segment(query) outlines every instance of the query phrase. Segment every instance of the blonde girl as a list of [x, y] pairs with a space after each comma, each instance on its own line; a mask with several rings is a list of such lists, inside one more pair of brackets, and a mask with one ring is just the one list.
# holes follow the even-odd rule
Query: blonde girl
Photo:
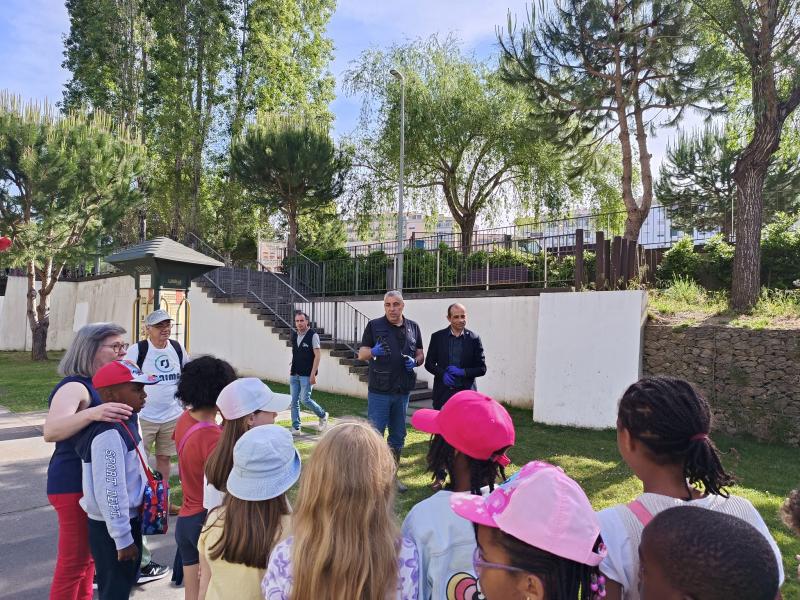
[[394, 459], [384, 440], [366, 420], [345, 420], [330, 428], [322, 437], [303, 471], [292, 526], [293, 536], [278, 544], [271, 554], [262, 588], [265, 599], [272, 600], [380, 600], [388, 598], [416, 600], [418, 596], [418, 554], [413, 542], [401, 536], [394, 512], [395, 476]]

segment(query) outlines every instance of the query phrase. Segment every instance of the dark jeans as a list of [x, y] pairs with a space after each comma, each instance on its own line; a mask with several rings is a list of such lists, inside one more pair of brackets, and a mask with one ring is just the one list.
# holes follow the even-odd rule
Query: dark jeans
[[388, 427], [388, 437], [387, 442], [390, 447], [396, 450], [402, 450], [406, 434], [406, 415], [409, 399], [409, 394], [390, 394], [368, 391], [368, 419], [382, 436]]
[[130, 520], [131, 531], [134, 541], [139, 551], [138, 557], [134, 560], [119, 562], [117, 558], [117, 550], [114, 540], [110, 536], [105, 522], [88, 519], [90, 549], [95, 562], [95, 568], [100, 600], [128, 600], [132, 587], [137, 582], [142, 546], [141, 521], [138, 517]]

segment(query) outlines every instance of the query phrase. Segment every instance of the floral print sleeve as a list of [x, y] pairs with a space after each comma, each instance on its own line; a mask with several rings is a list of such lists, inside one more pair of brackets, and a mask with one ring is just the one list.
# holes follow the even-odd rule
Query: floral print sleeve
[[418, 600], [419, 580], [419, 556], [414, 542], [409, 538], [404, 536], [401, 540], [401, 544], [398, 559], [398, 573], [397, 596], [398, 600]]
[[292, 538], [290, 537], [276, 545], [271, 554], [268, 563], [266, 573], [262, 581], [262, 590], [265, 600], [288, 600], [291, 591], [292, 581], [292, 574], [290, 561], [291, 551], [291, 544]]

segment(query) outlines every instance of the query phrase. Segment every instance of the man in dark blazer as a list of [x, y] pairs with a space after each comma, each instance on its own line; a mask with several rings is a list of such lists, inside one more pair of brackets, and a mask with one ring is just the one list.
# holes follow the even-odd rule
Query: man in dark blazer
[[450, 326], [432, 334], [424, 366], [427, 371], [434, 375], [433, 396], [433, 408], [439, 410], [458, 391], [470, 389], [475, 390], [475, 378], [485, 375], [486, 367], [484, 352], [480, 338], [477, 334], [466, 328], [467, 313], [463, 304], [456, 303], [449, 306], [447, 316]]

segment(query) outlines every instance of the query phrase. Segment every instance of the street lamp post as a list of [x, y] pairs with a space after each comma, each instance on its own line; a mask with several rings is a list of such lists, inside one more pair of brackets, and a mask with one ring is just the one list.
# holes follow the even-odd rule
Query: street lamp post
[[405, 112], [404, 108], [405, 98], [405, 77], [396, 69], [391, 69], [390, 74], [400, 82], [401, 92], [400, 133], [400, 149], [399, 170], [398, 193], [398, 217], [397, 240], [398, 253], [397, 258], [396, 287], [398, 291], [402, 291], [403, 285], [403, 246], [405, 230], [404, 207], [404, 139], [404, 128]]

